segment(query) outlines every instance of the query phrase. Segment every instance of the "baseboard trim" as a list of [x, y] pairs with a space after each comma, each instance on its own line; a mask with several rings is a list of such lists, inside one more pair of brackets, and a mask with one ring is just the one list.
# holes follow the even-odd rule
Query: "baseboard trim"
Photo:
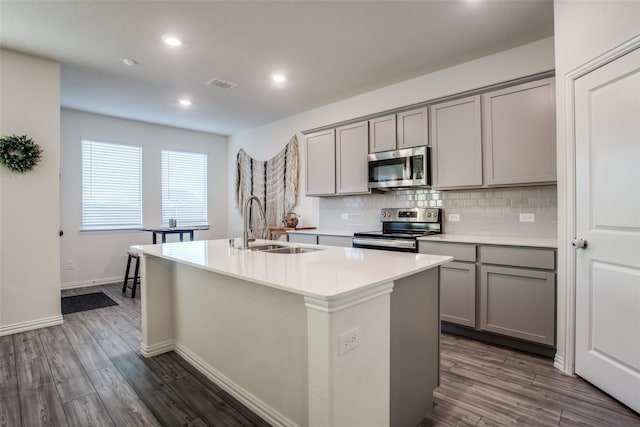
[[564, 373], [566, 373], [565, 368], [564, 358], [559, 354], [557, 353], [554, 358], [554, 361], [553, 366]]
[[175, 342], [173, 340], [169, 340], [162, 342], [149, 346], [148, 346], [141, 342], [141, 354], [146, 358], [152, 357], [175, 350]]
[[123, 279], [123, 276], [118, 276], [114, 277], [98, 279], [80, 281], [65, 283], [61, 284], [61, 289], [65, 290], [66, 289], [73, 289], [77, 288], [84, 287], [98, 286], [107, 284], [118, 283], [118, 282], [122, 283]]
[[59, 325], [63, 323], [63, 315], [58, 315], [45, 318], [24, 322], [8, 325], [0, 326], [0, 336], [10, 335], [14, 334], [28, 331], [47, 327]]
[[283, 415], [263, 401], [238, 385], [210, 365], [190, 350], [183, 346], [179, 343], [175, 343], [175, 352], [182, 357], [213, 382], [267, 422], [273, 426], [292, 427], [299, 427], [298, 425]]

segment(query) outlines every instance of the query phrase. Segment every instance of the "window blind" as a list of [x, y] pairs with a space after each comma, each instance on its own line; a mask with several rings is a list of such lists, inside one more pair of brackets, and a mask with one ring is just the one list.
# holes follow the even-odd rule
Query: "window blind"
[[82, 140], [82, 223], [83, 229], [91, 230], [96, 229], [140, 228], [142, 224], [142, 147], [85, 140]]
[[175, 218], [178, 225], [200, 225], [207, 224], [207, 154], [162, 150], [162, 222], [167, 225], [170, 218]]

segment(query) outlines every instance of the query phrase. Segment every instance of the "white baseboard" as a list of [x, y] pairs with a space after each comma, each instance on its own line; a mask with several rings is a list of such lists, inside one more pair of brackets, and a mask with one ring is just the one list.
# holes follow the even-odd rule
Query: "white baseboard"
[[175, 343], [175, 352], [182, 357], [213, 382], [227, 392], [260, 417], [273, 426], [284, 427], [300, 427], [289, 419], [248, 391], [242, 388], [206, 362], [194, 353], [179, 343]]
[[565, 367], [564, 358], [560, 355], [556, 353], [554, 360], [553, 366], [557, 369], [565, 373]]
[[8, 325], [0, 326], [0, 336], [4, 336], [28, 331], [52, 326], [59, 325], [63, 323], [63, 315], [58, 315], [40, 319]]
[[106, 284], [118, 283], [122, 283], [123, 279], [123, 276], [118, 276], [114, 277], [98, 279], [81, 281], [65, 283], [61, 284], [61, 289], [71, 289], [83, 287], [98, 286]]
[[152, 357], [171, 351], [175, 351], [175, 345], [173, 340], [169, 340], [149, 346], [148, 346], [141, 342], [141, 354], [147, 358]]

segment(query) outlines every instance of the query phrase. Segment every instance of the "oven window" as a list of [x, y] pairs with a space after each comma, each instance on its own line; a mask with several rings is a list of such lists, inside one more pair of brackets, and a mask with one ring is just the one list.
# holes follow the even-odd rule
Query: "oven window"
[[395, 181], [404, 179], [405, 174], [406, 158], [397, 158], [399, 159], [380, 160], [369, 163], [369, 182], [380, 182]]

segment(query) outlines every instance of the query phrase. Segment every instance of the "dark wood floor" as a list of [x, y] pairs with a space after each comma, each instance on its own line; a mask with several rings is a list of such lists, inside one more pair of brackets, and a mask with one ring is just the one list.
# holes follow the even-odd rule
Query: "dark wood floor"
[[[103, 291], [120, 305], [66, 315], [64, 325], [0, 337], [0, 426], [33, 426], [56, 425], [87, 426], [263, 426], [267, 424], [209, 381], [173, 352], [148, 359], [139, 355], [140, 331], [140, 299], [123, 298], [118, 284], [63, 291], [63, 296]], [[499, 426], [506, 425], [529, 426], [640, 426], [640, 417], [579, 378], [567, 377], [554, 370], [550, 360], [449, 335], [443, 335], [441, 385], [435, 392], [436, 407], [419, 426]]]

